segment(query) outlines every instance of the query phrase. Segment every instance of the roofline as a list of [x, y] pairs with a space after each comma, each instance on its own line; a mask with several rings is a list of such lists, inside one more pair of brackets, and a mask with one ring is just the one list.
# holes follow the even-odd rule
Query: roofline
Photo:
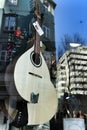
[[56, 6], [56, 3], [52, 0], [48, 0], [53, 6], [54, 10]]

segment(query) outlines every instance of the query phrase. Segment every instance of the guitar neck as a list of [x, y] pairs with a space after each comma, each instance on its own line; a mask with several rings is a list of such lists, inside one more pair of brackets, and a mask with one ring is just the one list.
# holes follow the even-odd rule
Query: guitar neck
[[[36, 30], [35, 34], [36, 33], [35, 35], [36, 39], [35, 43], [35, 47], [34, 50], [35, 48], [35, 53], [38, 54], [40, 54], [40, 36]], [[37, 22], [38, 22], [40, 26], [41, 22], [41, 17], [38, 3], [39, 2], [35, 1], [35, 8], [36, 6], [35, 14], [37, 18]], [[38, 26], [37, 29], [38, 31]]]
[[35, 52], [36, 54], [40, 54], [40, 37], [38, 33], [36, 31], [36, 37], [35, 46], [34, 50], [35, 48]]

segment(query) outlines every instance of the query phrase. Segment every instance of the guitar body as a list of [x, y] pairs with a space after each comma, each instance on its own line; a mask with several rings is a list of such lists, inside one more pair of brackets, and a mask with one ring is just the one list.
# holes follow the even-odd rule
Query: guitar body
[[21, 56], [19, 58], [16, 63], [14, 71], [14, 79], [16, 88], [21, 97], [25, 99], [25, 100], [29, 102], [27, 105], [28, 111], [28, 125], [32, 125], [41, 124], [47, 122], [53, 117], [56, 112], [57, 108], [57, 99], [56, 92], [52, 83], [50, 80], [50, 76], [48, 68], [42, 55], [40, 51], [39, 63], [35, 64], [34, 59], [34, 45], [32, 48], [27, 51]]

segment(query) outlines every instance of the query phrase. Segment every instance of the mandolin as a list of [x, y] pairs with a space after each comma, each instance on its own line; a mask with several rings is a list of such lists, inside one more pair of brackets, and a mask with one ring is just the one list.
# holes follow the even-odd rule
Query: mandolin
[[[28, 116], [28, 125], [35, 125], [42, 124], [49, 121], [54, 115], [56, 113], [57, 107], [57, 97], [55, 89], [50, 79], [50, 74], [46, 63], [42, 54], [40, 50], [40, 36], [38, 32], [36, 30], [35, 37], [35, 42], [33, 46], [23, 54], [20, 56], [16, 63], [14, 71], [14, 80], [16, 88], [20, 96], [28, 102], [27, 104]], [[35, 2], [35, 6], [36, 8], [35, 13], [37, 17], [37, 21], [40, 26], [40, 17], [39, 6], [36, 0]], [[38, 29], [37, 27], [36, 29]]]

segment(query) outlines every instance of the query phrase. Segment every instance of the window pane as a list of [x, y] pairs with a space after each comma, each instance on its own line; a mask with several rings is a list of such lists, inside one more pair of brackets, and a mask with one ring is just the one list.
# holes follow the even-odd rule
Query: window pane
[[9, 20], [9, 26], [8, 24], [9, 28], [9, 32], [11, 30], [12, 31], [16, 30], [15, 29], [16, 22], [15, 17], [10, 17]]
[[18, 1], [19, 0], [9, 0], [7, 1], [9, 5], [17, 5]]
[[5, 17], [5, 21], [4, 28], [6, 30], [8, 30], [9, 18], [10, 17]]
[[16, 25], [16, 17], [14, 16], [9, 15], [5, 15], [4, 18], [4, 31], [8, 32], [11, 31], [9, 32], [15, 31]]

